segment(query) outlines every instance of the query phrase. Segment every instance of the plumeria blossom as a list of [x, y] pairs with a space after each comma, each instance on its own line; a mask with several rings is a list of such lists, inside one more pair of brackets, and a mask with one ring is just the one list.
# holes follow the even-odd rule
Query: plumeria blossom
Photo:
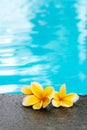
[[40, 86], [42, 85], [36, 82], [32, 82], [30, 86], [31, 87], [25, 87], [21, 88], [21, 91], [25, 94], [27, 94], [26, 98], [25, 96], [22, 103], [24, 107], [25, 106], [33, 106], [33, 109], [39, 109], [47, 107], [51, 101], [52, 97], [53, 97], [54, 91], [53, 87], [51, 87], [49, 86], [44, 89], [42, 88], [44, 87]]
[[65, 107], [69, 107], [73, 106], [73, 103], [77, 101], [79, 98], [79, 96], [75, 93], [66, 94], [66, 86], [64, 83], [61, 87], [59, 92], [55, 92], [54, 95], [52, 102], [52, 105], [56, 107], [60, 107], [61, 106]]

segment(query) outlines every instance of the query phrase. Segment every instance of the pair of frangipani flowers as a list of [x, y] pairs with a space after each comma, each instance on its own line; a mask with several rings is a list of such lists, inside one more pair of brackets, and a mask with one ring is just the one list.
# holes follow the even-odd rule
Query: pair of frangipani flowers
[[27, 86], [22, 87], [21, 89], [22, 93], [24, 93], [26, 95], [23, 100], [22, 105], [28, 107], [28, 106], [32, 106], [33, 109], [38, 110], [42, 108], [46, 108], [51, 102], [53, 106], [56, 107], [61, 107], [59, 106], [65, 107], [69, 107], [73, 106], [73, 102], [74, 104], [79, 98], [79, 96], [75, 93], [71, 93], [67, 94], [66, 91], [66, 86], [65, 84], [61, 85], [60, 90], [58, 92], [54, 90], [54, 88], [50, 86], [48, 86], [45, 88], [42, 87], [42, 85], [36, 82], [32, 82], [29, 87]]

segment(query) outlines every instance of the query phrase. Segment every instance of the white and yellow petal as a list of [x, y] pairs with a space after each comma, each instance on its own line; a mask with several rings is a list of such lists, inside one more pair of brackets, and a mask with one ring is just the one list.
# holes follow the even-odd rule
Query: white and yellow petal
[[64, 98], [66, 95], [66, 85], [64, 83], [60, 88], [60, 93], [59, 91], [60, 98]]
[[51, 100], [48, 98], [46, 98], [43, 102], [43, 108], [45, 108], [50, 104]]
[[79, 99], [79, 96], [75, 93], [69, 93], [71, 94], [67, 94], [65, 98], [63, 99], [66, 100], [70, 101], [74, 103], [75, 102]]
[[24, 97], [22, 104], [24, 106], [31, 106], [39, 102], [39, 99], [33, 95], [29, 95], [29, 96]]
[[73, 102], [66, 100], [62, 100], [61, 106], [65, 107], [69, 107], [73, 106]]
[[53, 99], [52, 101], [52, 105], [55, 107], [60, 107], [61, 105], [61, 101], [59, 100]]
[[75, 94], [75, 97], [73, 99], [73, 103], [77, 102], [79, 99], [79, 95]]
[[31, 85], [31, 90], [34, 95], [38, 98], [42, 98], [43, 93], [43, 89], [41, 85], [40, 84], [36, 82], [32, 82]]
[[41, 109], [42, 105], [42, 101], [39, 101], [39, 102], [33, 105], [33, 109], [37, 110]]
[[51, 99], [53, 97], [54, 91], [53, 87], [48, 86], [48, 87], [45, 88], [43, 93], [43, 97], [47, 97]]
[[21, 88], [21, 92], [27, 95], [32, 95], [32, 92], [30, 87], [25, 86]]
[[59, 98], [59, 92], [54, 92], [53, 100], [54, 99], [59, 100], [60, 96]]

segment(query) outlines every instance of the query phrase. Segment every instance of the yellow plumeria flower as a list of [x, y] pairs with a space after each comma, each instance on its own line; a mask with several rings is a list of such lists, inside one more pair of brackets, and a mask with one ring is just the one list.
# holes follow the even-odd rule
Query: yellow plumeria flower
[[[25, 98], [24, 96], [23, 103], [22, 102], [23, 106], [33, 106], [33, 109], [39, 109], [47, 107], [51, 101], [51, 100], [53, 96], [54, 91], [53, 87], [51, 87], [49, 86], [44, 89], [43, 88], [39, 83], [35, 82], [33, 82], [32, 84], [31, 82], [30, 88], [24, 87], [26, 88], [22, 88], [22, 92], [26, 94], [28, 94]], [[30, 93], [31, 90], [31, 95]]]
[[52, 105], [56, 107], [60, 107], [61, 106], [65, 107], [69, 107], [73, 106], [73, 103], [77, 101], [79, 98], [79, 96], [75, 93], [66, 94], [66, 86], [64, 83], [61, 87], [59, 92], [55, 92], [54, 95], [52, 102]]

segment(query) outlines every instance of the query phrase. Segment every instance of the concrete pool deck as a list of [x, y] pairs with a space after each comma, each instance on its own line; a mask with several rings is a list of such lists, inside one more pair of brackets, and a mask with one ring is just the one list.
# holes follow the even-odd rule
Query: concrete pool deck
[[71, 108], [61, 108], [61, 107], [58, 109], [55, 108], [50, 105], [49, 107], [43, 110], [36, 111], [29, 107], [30, 108], [23, 107], [22, 105], [23, 95], [0, 94], [0, 130], [87, 130], [87, 96], [80, 96], [80, 98], [78, 102]]

